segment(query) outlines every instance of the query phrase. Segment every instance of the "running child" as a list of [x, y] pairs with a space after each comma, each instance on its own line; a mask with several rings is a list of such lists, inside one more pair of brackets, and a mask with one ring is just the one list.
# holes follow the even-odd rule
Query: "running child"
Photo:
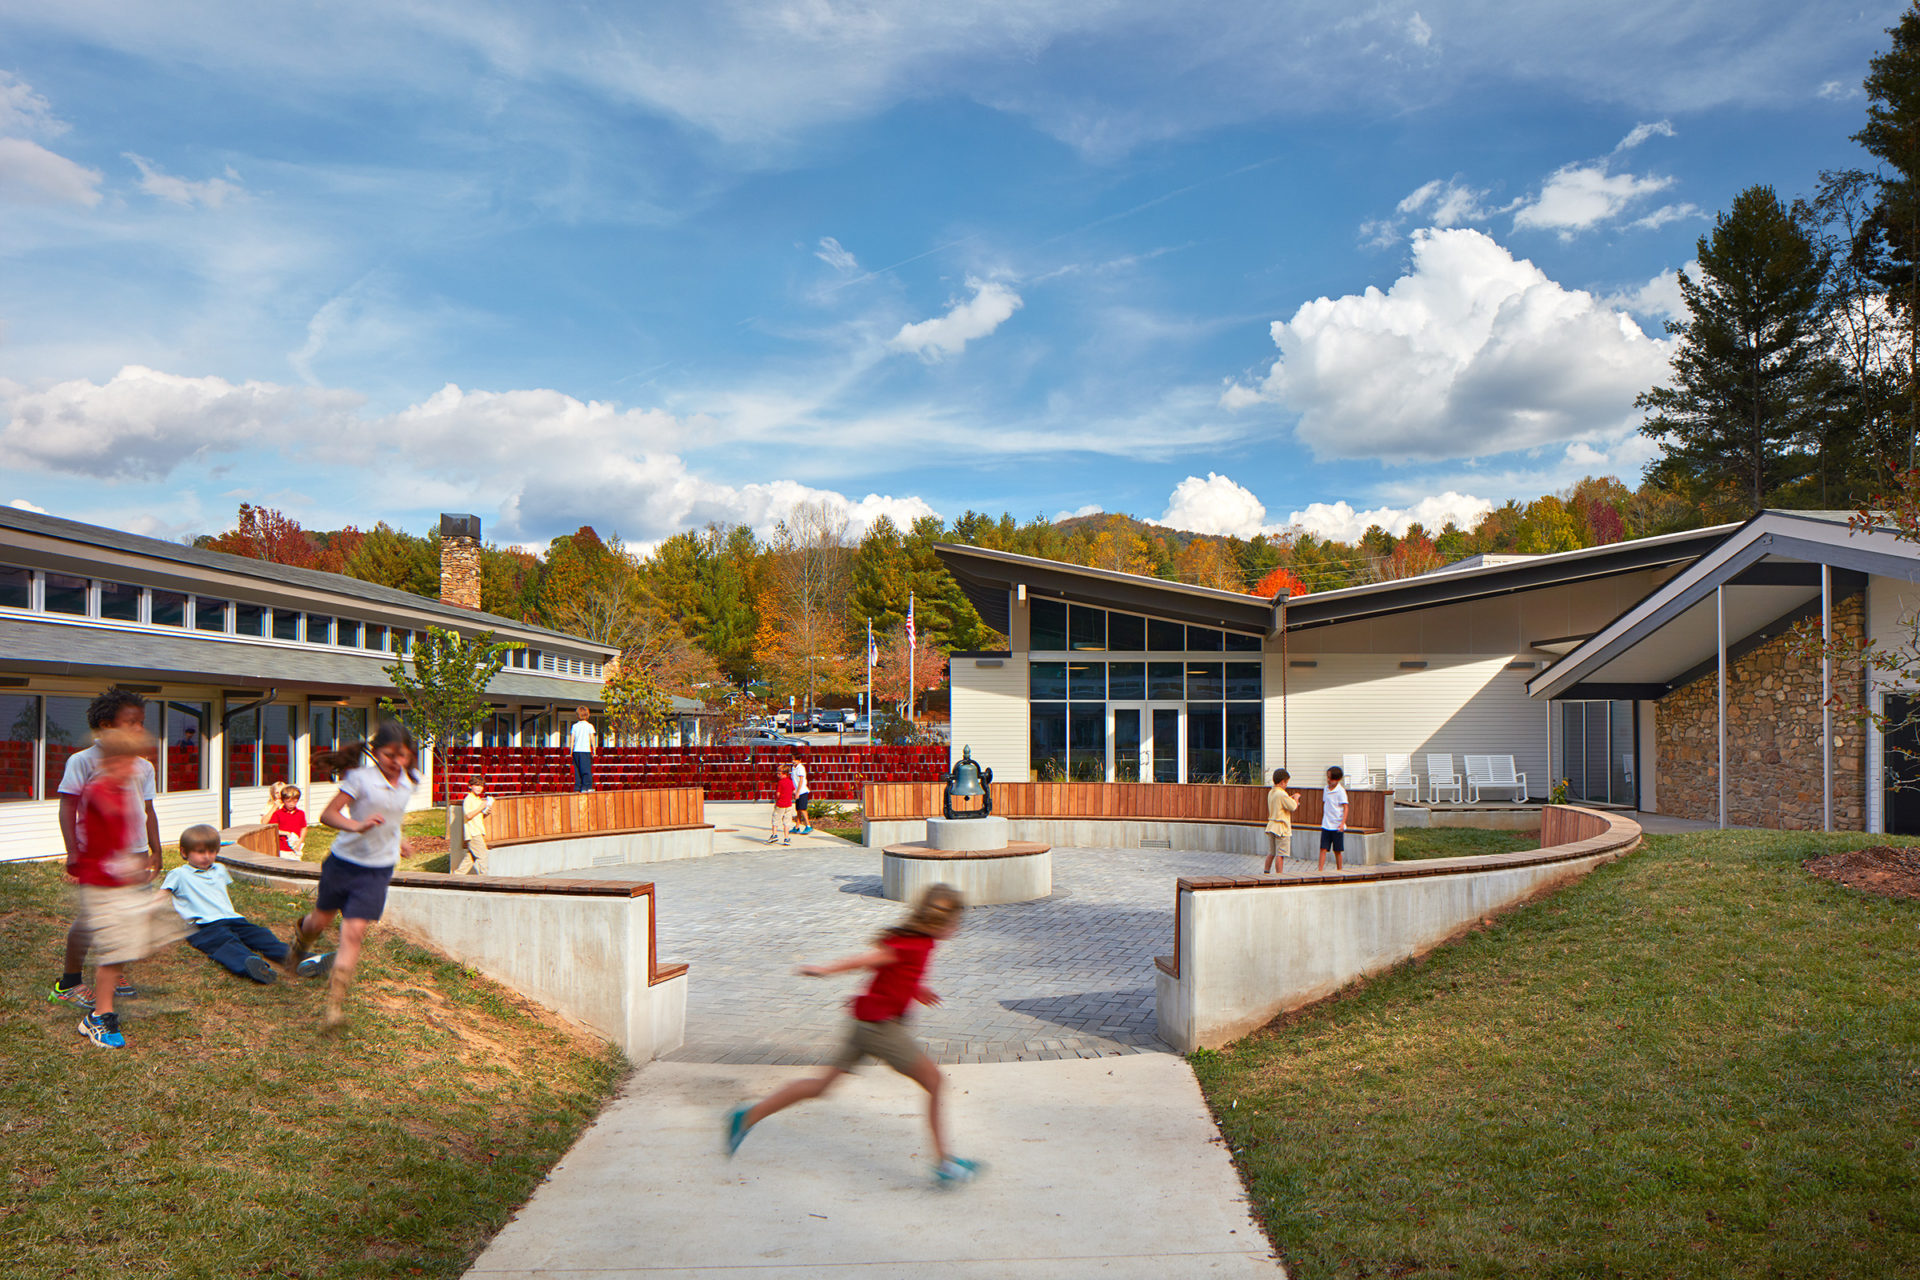
[[952, 1156], [945, 1141], [941, 1111], [942, 1074], [908, 1031], [907, 1016], [913, 1002], [936, 1006], [940, 998], [922, 983], [936, 945], [957, 931], [964, 905], [960, 894], [949, 885], [930, 885], [906, 920], [879, 936], [870, 950], [825, 964], [800, 966], [800, 975], [819, 977], [861, 969], [873, 971], [867, 991], [851, 1002], [852, 1023], [845, 1043], [832, 1065], [815, 1077], [790, 1082], [756, 1104], [736, 1106], [727, 1119], [726, 1150], [731, 1157], [753, 1126], [797, 1102], [822, 1096], [869, 1055], [919, 1084], [928, 1093], [928, 1123], [934, 1147], [936, 1180], [943, 1185], [971, 1180], [977, 1164]]
[[[185, 862], [168, 873], [161, 886], [173, 897], [173, 907], [191, 930], [186, 942], [232, 973], [265, 985], [276, 981], [272, 962], [284, 962], [290, 949], [268, 929], [245, 918], [234, 908], [228, 889], [233, 880], [227, 868], [217, 863], [221, 835], [215, 827], [202, 824], [189, 827], [180, 835], [179, 846]], [[298, 967], [301, 977], [325, 972], [332, 959], [328, 956], [311, 956]]]
[[1326, 784], [1322, 798], [1322, 818], [1318, 869], [1323, 873], [1328, 849], [1334, 852], [1336, 870], [1343, 870], [1344, 837], [1349, 796], [1343, 785], [1344, 772], [1340, 766], [1329, 767], [1326, 773]]
[[[74, 869], [81, 852], [82, 835], [78, 822], [79, 797], [100, 766], [101, 753], [97, 743], [67, 758], [60, 785], [58, 821], [66, 858], [66, 879], [77, 884]], [[49, 1001], [93, 1009], [93, 991], [82, 982], [82, 972], [90, 942], [82, 920], [77, 914], [67, 934], [62, 972], [48, 995]], [[85, 713], [89, 729], [96, 735], [113, 728], [144, 731], [145, 699], [141, 694], [113, 686], [92, 700]], [[154, 809], [155, 779], [153, 765], [142, 757], [133, 766], [135, 782], [144, 801], [144, 830], [129, 835], [128, 855], [144, 851], [152, 875], [158, 875], [163, 865], [159, 825]], [[123, 998], [135, 995], [131, 986], [124, 986], [117, 994]]]
[[[315, 755], [326, 769], [344, 771], [339, 792], [321, 815], [320, 822], [340, 832], [322, 866], [314, 909], [297, 921], [285, 966], [296, 973], [320, 934], [338, 915], [343, 918], [328, 991], [323, 1027], [333, 1031], [345, 1026], [344, 1003], [368, 929], [383, 915], [390, 880], [402, 853], [411, 853], [411, 844], [402, 838], [403, 817], [420, 778], [414, 737], [401, 723], [388, 721], [381, 723], [371, 742]], [[373, 763], [354, 765], [365, 754]]]
[[146, 958], [185, 935], [186, 930], [165, 896], [152, 885], [153, 872], [139, 839], [143, 807], [136, 765], [154, 746], [144, 729], [114, 728], [99, 735], [97, 768], [80, 793], [77, 809], [80, 855], [72, 866], [80, 901], [79, 916], [95, 952], [94, 1010], [81, 1019], [77, 1030], [97, 1046], [118, 1049], [126, 1046], [113, 1005], [125, 965]]
[[1284, 875], [1286, 858], [1290, 855], [1292, 832], [1290, 815], [1298, 808], [1298, 801], [1291, 796], [1285, 785], [1291, 776], [1286, 769], [1276, 769], [1272, 776], [1272, 785], [1268, 797], [1269, 821], [1265, 829], [1269, 837], [1270, 849], [1263, 867], [1263, 873], [1277, 872]]
[[782, 765], [776, 783], [776, 794], [767, 844], [791, 845], [790, 833], [794, 817], [795, 790], [790, 766]]
[[266, 823], [277, 827], [278, 849], [280, 857], [296, 860], [302, 859], [305, 833], [309, 825], [306, 815], [300, 805], [302, 794], [299, 788], [290, 784], [276, 784], [279, 788], [277, 806], [266, 816]]

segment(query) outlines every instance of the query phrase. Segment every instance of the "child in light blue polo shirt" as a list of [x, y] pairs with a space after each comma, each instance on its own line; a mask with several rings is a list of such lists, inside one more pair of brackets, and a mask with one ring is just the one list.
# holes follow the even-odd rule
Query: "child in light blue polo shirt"
[[[205, 824], [189, 827], [180, 837], [179, 845], [186, 863], [167, 874], [162, 887], [173, 896], [175, 909], [194, 930], [187, 942], [233, 973], [263, 984], [274, 982], [276, 975], [271, 963], [285, 962], [290, 948], [269, 930], [244, 918], [234, 908], [227, 890], [233, 879], [227, 869], [215, 862], [221, 844], [218, 830]], [[302, 977], [323, 973], [330, 967], [331, 955], [309, 957], [298, 968]]]

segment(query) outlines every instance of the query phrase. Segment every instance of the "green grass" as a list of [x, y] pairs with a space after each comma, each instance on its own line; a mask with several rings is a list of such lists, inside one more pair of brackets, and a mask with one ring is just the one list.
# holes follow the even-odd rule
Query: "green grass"
[[1397, 829], [1395, 836], [1395, 860], [1408, 860], [1502, 853], [1539, 848], [1539, 830], [1511, 831], [1474, 828], [1429, 827]]
[[[265, 987], [232, 976], [182, 943], [131, 970], [141, 996], [120, 1003], [128, 1049], [102, 1051], [77, 1034], [78, 1011], [46, 1003], [67, 924], [67, 895], [55, 865], [0, 865], [0, 1272], [9, 1277], [298, 1277], [457, 1276], [537, 1185], [607, 1099], [626, 1068], [619, 1054], [499, 987], [382, 929], [372, 931], [349, 1006], [353, 1026], [337, 1040], [318, 1033], [323, 985], [287, 979]], [[235, 906], [282, 935], [304, 905], [298, 896], [235, 885]]]
[[1801, 860], [1883, 839], [1743, 832], [1648, 837], [1643, 851], [1337, 999], [1282, 1020], [1225, 1050], [1193, 1054], [1195, 1069], [1264, 1221], [1294, 1276], [1879, 1276], [1920, 1274], [1920, 969], [1915, 946], [1920, 904], [1869, 897], [1805, 874]]
[[[407, 813], [403, 827], [403, 838], [410, 842], [422, 842], [411, 856], [403, 855], [399, 864], [401, 870], [446, 872], [449, 868], [449, 855], [446, 848], [446, 825], [444, 809], [435, 808]], [[324, 860], [338, 832], [319, 823], [316, 815], [309, 815], [314, 819], [307, 829], [302, 846], [303, 861], [316, 862]]]

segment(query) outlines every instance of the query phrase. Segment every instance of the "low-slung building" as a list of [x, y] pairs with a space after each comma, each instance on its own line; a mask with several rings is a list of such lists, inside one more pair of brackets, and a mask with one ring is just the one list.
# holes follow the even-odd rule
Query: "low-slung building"
[[332, 799], [334, 778], [313, 755], [366, 737], [379, 699], [394, 692], [384, 666], [410, 662], [415, 639], [431, 626], [522, 643], [488, 689], [494, 710], [475, 738], [483, 746], [554, 746], [580, 704], [600, 712], [603, 670], [617, 653], [612, 647], [479, 611], [479, 525], [471, 515], [442, 517], [442, 583], [451, 598], [436, 600], [338, 575], [209, 551], [12, 508], [0, 508], [0, 861], [58, 854], [57, 789], [68, 756], [91, 742], [84, 715], [88, 701], [113, 683], [133, 688], [147, 697], [147, 727], [161, 745], [155, 761], [162, 835], [170, 841], [187, 825], [252, 820], [267, 807], [267, 785], [278, 780], [300, 783], [310, 820]]
[[[1009, 638], [1008, 650], [952, 655], [953, 742], [1009, 779], [1254, 783], [1283, 765], [1308, 786], [1347, 756], [1364, 755], [1378, 773], [1390, 752], [1409, 756], [1424, 788], [1431, 753], [1463, 772], [1466, 755], [1511, 755], [1535, 800], [1564, 778], [1572, 799], [1754, 825], [1920, 831], [1920, 807], [1886, 770], [1884, 744], [1862, 724], [1863, 711], [1917, 707], [1855, 662], [1822, 663], [1795, 650], [1784, 633], [1797, 622], [1825, 623], [1836, 637], [1910, 643], [1920, 555], [1889, 532], [1850, 532], [1844, 513], [1766, 512], [1751, 521], [1550, 555], [1487, 558], [1407, 579], [1273, 600], [950, 543], [936, 549], [985, 620]], [[1727, 618], [1718, 630], [1707, 621], [1716, 591]], [[1724, 713], [1718, 685], [1724, 664], [1728, 687]]]

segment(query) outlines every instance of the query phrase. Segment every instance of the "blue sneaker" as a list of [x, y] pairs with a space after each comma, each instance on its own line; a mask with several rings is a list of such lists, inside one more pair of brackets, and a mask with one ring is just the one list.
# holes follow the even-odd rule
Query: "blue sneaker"
[[299, 962], [295, 969], [299, 977], [309, 978], [328, 974], [333, 966], [336, 953], [329, 952], [319, 955], [309, 956]]
[[63, 987], [57, 980], [46, 998], [52, 1003], [67, 1003], [88, 1011], [92, 1010], [94, 1006], [93, 994], [90, 988], [83, 983]]
[[133, 998], [137, 997], [139, 993], [135, 987], [127, 983], [118, 984], [114, 992], [116, 999]]
[[116, 1049], [124, 1048], [126, 1044], [125, 1038], [119, 1031], [117, 1014], [110, 1012], [103, 1014], [87, 1014], [78, 1025], [78, 1030], [97, 1046]]
[[732, 1109], [728, 1114], [726, 1140], [726, 1154], [730, 1157], [737, 1152], [749, 1129], [746, 1119], [751, 1107], [743, 1104]]
[[936, 1167], [936, 1180], [939, 1186], [953, 1186], [973, 1180], [979, 1168], [976, 1162], [956, 1157], [950, 1157]]

